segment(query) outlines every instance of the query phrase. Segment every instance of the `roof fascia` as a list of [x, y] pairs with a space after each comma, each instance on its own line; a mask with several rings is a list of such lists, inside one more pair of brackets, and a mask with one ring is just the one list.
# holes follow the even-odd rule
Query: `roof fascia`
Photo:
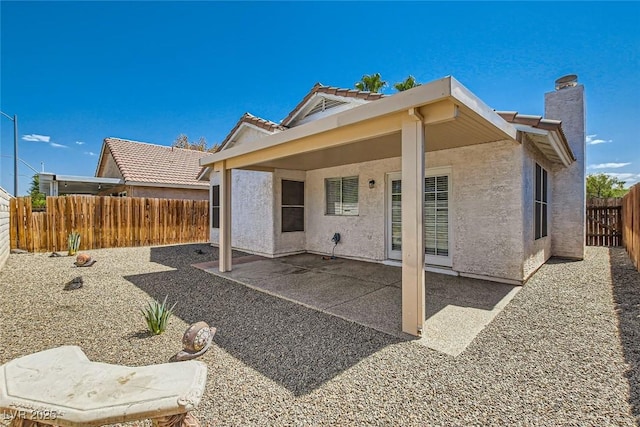
[[245, 144], [204, 157], [200, 159], [200, 165], [205, 166], [259, 149], [275, 146], [284, 143], [366, 120], [391, 114], [400, 111], [448, 98], [451, 94], [450, 77], [446, 77], [401, 93], [372, 102], [289, 129], [285, 132], [280, 132], [267, 136], [260, 140], [260, 144], [253, 143]]
[[545, 137], [548, 143], [557, 155], [565, 167], [569, 166], [575, 159], [574, 155], [562, 141], [562, 139], [557, 131], [551, 130], [546, 130], [532, 127], [532, 126], [520, 124], [515, 124], [514, 126], [517, 130], [526, 134], [536, 135]]
[[123, 184], [124, 180], [117, 178], [96, 177], [82, 176], [76, 176], [62, 175], [56, 174], [54, 178], [55, 181], [81, 182], [104, 184]]
[[438, 101], [449, 99], [464, 105], [495, 126], [513, 140], [517, 139], [517, 130], [494, 111], [451, 76], [447, 76], [400, 93], [371, 102], [289, 129], [285, 132], [281, 132], [270, 135], [260, 140], [259, 145], [255, 143], [245, 144], [201, 158], [200, 165], [206, 166], [261, 149], [270, 148], [281, 144], [368, 120], [385, 116], [434, 103]]
[[187, 184], [165, 183], [150, 182], [130, 181], [125, 181], [124, 184], [132, 186], [157, 187], [171, 188], [188, 189], [204, 189], [208, 188], [209, 184], [205, 182], [201, 184]]

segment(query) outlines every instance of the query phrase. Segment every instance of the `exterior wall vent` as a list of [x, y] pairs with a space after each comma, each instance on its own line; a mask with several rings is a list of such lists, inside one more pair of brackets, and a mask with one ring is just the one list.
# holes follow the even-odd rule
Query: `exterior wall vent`
[[570, 74], [559, 78], [555, 81], [555, 89], [557, 90], [561, 90], [570, 87], [575, 87], [577, 84], [578, 80], [578, 76], [574, 74]]
[[340, 101], [332, 99], [329, 99], [322, 97], [321, 101], [308, 112], [305, 116], [310, 116], [319, 112], [325, 111], [332, 108], [347, 104], [347, 102]]

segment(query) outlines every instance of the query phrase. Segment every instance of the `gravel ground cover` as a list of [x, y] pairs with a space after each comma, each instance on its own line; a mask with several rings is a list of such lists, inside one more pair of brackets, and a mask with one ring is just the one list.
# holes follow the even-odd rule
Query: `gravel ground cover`
[[[196, 415], [204, 425], [227, 426], [270, 425], [416, 425], [631, 426], [640, 422], [640, 278], [621, 249], [588, 248], [585, 262], [550, 260], [460, 356], [454, 357], [264, 294], [193, 268], [190, 264], [217, 258], [217, 250], [206, 245], [173, 246], [96, 250], [89, 253], [99, 261], [91, 268], [73, 268], [73, 258], [49, 258], [47, 254], [12, 255], [0, 273], [0, 364], [30, 353], [65, 344], [79, 345], [92, 361], [133, 365], [164, 363], [180, 349], [181, 335], [189, 324], [201, 319], [218, 328], [213, 348], [200, 359], [209, 365], [208, 388]], [[166, 334], [149, 337], [139, 310], [150, 298], [163, 299], [179, 302]], [[65, 283], [81, 274], [85, 287], [72, 291], [62, 291]]]

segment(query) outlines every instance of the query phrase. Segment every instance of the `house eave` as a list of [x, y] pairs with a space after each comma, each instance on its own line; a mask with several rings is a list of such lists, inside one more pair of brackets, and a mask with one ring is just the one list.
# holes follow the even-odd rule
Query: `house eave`
[[148, 187], [174, 188], [181, 189], [188, 189], [205, 190], [209, 188], [209, 184], [205, 182], [197, 184], [191, 184], [169, 183], [152, 182], [136, 181], [125, 181], [124, 184], [129, 186]]
[[[516, 140], [517, 132], [515, 128], [501, 117], [452, 77], [448, 76], [409, 90], [340, 112], [330, 116], [297, 126], [282, 132], [266, 136], [257, 142], [248, 143], [222, 151], [200, 159], [200, 166], [208, 166], [251, 153], [255, 151], [275, 148], [287, 143], [358, 124], [367, 121], [373, 122], [400, 113], [405, 113], [412, 108], [417, 109], [444, 101], [449, 101], [440, 104], [446, 108], [439, 108], [433, 107], [433, 111], [427, 110], [425, 117], [425, 124], [433, 123], [454, 118], [451, 114], [457, 114], [458, 106], [462, 106], [490, 124], [496, 132], [495, 140], [508, 139]], [[238, 164], [238, 167], [247, 166], [244, 164]]]
[[[527, 135], [532, 142], [550, 162], [561, 164], [566, 167], [574, 162], [575, 158], [567, 144], [563, 142], [562, 137], [555, 131], [536, 128], [528, 125], [518, 124], [513, 125], [521, 134]], [[521, 140], [521, 136], [517, 139]]]

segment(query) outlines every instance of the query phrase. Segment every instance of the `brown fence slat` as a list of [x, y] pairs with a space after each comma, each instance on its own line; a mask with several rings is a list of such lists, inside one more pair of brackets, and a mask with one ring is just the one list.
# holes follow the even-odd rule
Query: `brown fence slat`
[[623, 198], [622, 208], [623, 234], [623, 244], [629, 256], [637, 270], [640, 271], [640, 184], [635, 184]]
[[87, 250], [114, 247], [141, 246], [183, 243], [207, 242], [209, 238], [209, 201], [141, 198], [126, 198], [72, 195], [63, 197], [46, 197], [46, 212], [32, 212], [30, 197], [10, 199], [10, 240], [12, 249], [18, 247], [36, 252], [55, 251], [66, 251], [68, 234], [77, 230], [81, 235], [81, 250]]

